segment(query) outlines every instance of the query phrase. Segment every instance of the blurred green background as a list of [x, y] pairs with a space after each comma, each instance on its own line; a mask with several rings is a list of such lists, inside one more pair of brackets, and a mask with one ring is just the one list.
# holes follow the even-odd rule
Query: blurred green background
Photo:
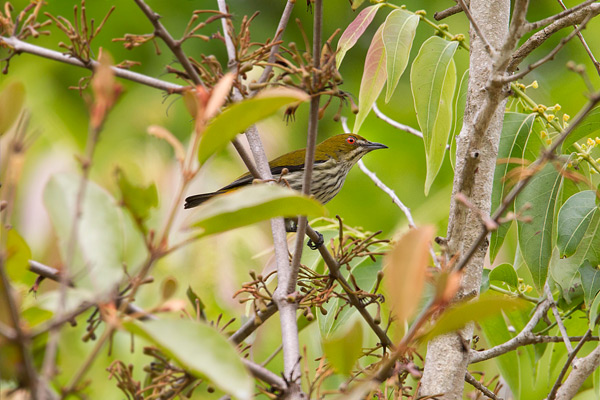
[[[75, 156], [83, 152], [87, 136], [89, 91], [71, 90], [89, 71], [23, 53], [11, 60], [7, 75], [1, 75], [0, 89], [13, 80], [25, 84], [27, 94], [26, 105], [31, 114], [30, 130], [36, 139], [28, 150], [12, 223], [29, 244], [35, 259], [54, 266], [60, 265], [55, 236], [42, 201], [42, 192], [50, 176], [56, 172], [79, 171]], [[148, 135], [145, 129], [150, 125], [163, 125], [186, 144], [193, 129], [193, 122], [180, 99], [132, 82], [121, 80], [124, 92], [108, 119], [98, 145], [90, 178], [118, 197], [114, 170], [118, 167], [139, 184], [157, 183], [161, 207], [153, 213], [150, 226], [158, 231], [177, 191], [179, 173], [172, 150], [166, 143]], [[268, 222], [203, 239], [162, 260], [151, 273], [158, 282], [173, 275], [179, 283], [178, 297], [183, 298], [188, 284], [205, 300], [209, 318], [215, 318], [221, 311], [231, 318], [247, 311], [232, 296], [244, 281], [249, 281], [248, 270], [262, 271], [271, 264], [271, 240]], [[453, 173], [448, 157], [427, 198], [422, 188], [426, 177], [424, 149], [420, 139], [386, 124], [371, 114], [358, 133], [367, 138], [388, 145], [390, 149], [366, 155], [364, 162], [412, 211], [417, 224], [431, 223], [437, 226], [439, 235], [445, 236]], [[86, 4], [88, 15], [99, 22], [113, 4], [117, 7], [92, 47], [96, 55], [100, 46], [118, 62], [127, 59], [141, 62], [133, 71], [182, 84], [166, 73], [165, 66], [176, 62], [164, 44], [158, 43], [161, 53], [157, 55], [151, 42], [131, 51], [111, 40], [125, 35], [151, 33], [152, 26], [132, 1], [93, 0]], [[330, 217], [340, 215], [347, 224], [371, 231], [383, 230], [382, 237], [390, 237], [397, 231], [407, 229], [407, 221], [401, 210], [358, 169], [354, 168], [339, 195], [327, 205]], [[573, 39], [554, 59], [529, 75], [523, 83], [538, 81], [540, 89], [527, 91], [537, 102], [548, 105], [561, 104], [563, 111], [573, 116], [586, 101], [584, 81], [564, 67], [569, 60], [585, 64], [596, 87], [600, 81], [580, 42]], [[297, 112], [294, 122], [285, 123], [282, 113], [258, 125], [269, 159], [305, 145], [308, 107], [304, 104]], [[236, 29], [244, 15], [260, 12], [251, 27], [252, 39], [260, 43], [273, 36], [286, 1], [229, 0], [229, 6]], [[216, 190], [245, 172], [243, 164], [231, 146], [227, 151], [214, 157], [203, 167], [188, 194]], [[355, 48], [348, 52], [340, 70], [345, 82], [340, 88], [357, 96], [366, 52], [373, 34], [389, 12], [383, 8]], [[179, 37], [195, 9], [216, 9], [216, 1], [149, 1], [149, 5], [163, 17], [161, 21], [175, 37]], [[418, 129], [409, 82], [409, 66], [389, 104], [378, 101], [380, 109], [393, 119]], [[80, 342], [84, 325], [75, 328], [64, 328], [61, 344], [61, 367], [65, 371], [78, 364], [94, 343]], [[337, 28], [343, 30], [358, 13], [351, 10], [347, 0], [325, 1], [324, 38], [330, 37]], [[295, 20], [299, 20], [310, 35], [313, 17], [305, 2], [298, 1], [283, 39], [285, 44], [295, 41], [302, 50], [303, 40]], [[276, 348], [279, 341], [278, 320], [272, 317], [257, 336], [253, 355], [260, 361]], [[107, 360], [98, 359], [88, 375], [92, 380], [93, 398], [117, 398], [115, 384], [105, 382]], [[190, 40], [183, 46], [188, 55], [213, 54], [226, 66], [226, 54], [221, 40]], [[342, 131], [342, 125], [332, 120], [338, 105], [335, 99], [319, 124], [319, 142]], [[536, 0], [527, 18], [534, 21], [561, 11], [559, 4], [552, 0]], [[452, 0], [424, 1], [412, 0], [405, 3], [409, 10], [425, 9], [428, 15], [453, 5]], [[171, 240], [176, 241], [186, 236], [185, 228], [194, 220], [194, 212], [180, 209]], [[76, 1], [49, 1], [45, 11], [71, 19]], [[52, 27], [52, 35], [28, 40], [34, 44], [58, 50], [57, 43], [68, 40], [63, 33]], [[157, 284], [140, 290], [136, 303], [146, 307], [158, 305]], [[129, 335], [116, 335], [113, 357], [129, 358], [126, 363], [135, 362], [128, 353]], [[600, 48], [600, 23], [593, 21], [583, 33], [592, 50]], [[308, 328], [301, 336], [301, 345], [307, 345], [311, 361], [320, 354], [318, 341]], [[463, 14], [446, 19], [450, 32], [468, 34], [468, 25]], [[420, 23], [411, 53], [411, 62], [422, 43], [434, 30]], [[558, 43], [562, 34], [553, 38], [533, 53], [526, 63], [542, 56]], [[468, 65], [468, 54], [460, 48], [455, 55], [459, 80]], [[206, 35], [221, 31], [221, 24], [217, 20], [199, 32]], [[514, 254], [514, 239], [506, 242], [506, 254]], [[21, 10], [27, 1], [11, 1], [16, 10]], [[341, 113], [354, 122], [349, 106]], [[500, 253], [496, 263], [513, 260]], [[42, 291], [53, 289], [52, 283], [44, 283]], [[374, 343], [374, 337], [366, 337], [365, 344]], [[280, 356], [273, 363], [274, 370], [281, 361]], [[146, 363], [149, 359], [135, 353]]]

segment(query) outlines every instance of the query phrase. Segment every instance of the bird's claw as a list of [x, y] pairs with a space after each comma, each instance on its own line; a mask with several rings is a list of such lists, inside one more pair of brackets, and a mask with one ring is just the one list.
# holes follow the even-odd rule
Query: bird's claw
[[311, 240], [313, 239], [309, 239], [308, 243], [307, 241], [307, 246], [312, 250], [316, 250], [324, 244], [324, 238], [322, 234], [320, 232], [316, 231], [315, 231], [318, 236], [318, 239], [316, 243]]

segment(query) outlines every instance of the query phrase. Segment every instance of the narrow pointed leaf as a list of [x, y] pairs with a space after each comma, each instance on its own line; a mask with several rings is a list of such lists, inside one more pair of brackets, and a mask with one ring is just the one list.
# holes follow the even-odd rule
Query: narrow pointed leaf
[[28, 245], [25, 241], [14, 228], [10, 228], [2, 227], [2, 235], [6, 235], [5, 253], [6, 261], [5, 259], [6, 270], [9, 277], [13, 282], [26, 283], [28, 286], [33, 284], [35, 280], [35, 275], [29, 272], [28, 265], [31, 258], [31, 251]]
[[378, 4], [367, 7], [360, 12], [354, 20], [350, 23], [341, 36], [337, 46], [336, 63], [336, 68], [339, 68], [344, 57], [348, 50], [352, 48], [368, 27], [374, 18], [379, 8], [380, 8], [385, 4]]
[[[492, 193], [492, 203], [491, 208], [492, 212], [498, 209], [501, 204], [504, 197], [508, 191], [510, 181], [506, 177], [509, 172], [518, 165], [512, 160], [519, 160], [523, 159], [523, 154], [528, 138], [531, 133], [535, 115], [509, 112], [505, 113], [498, 152], [496, 169], [494, 173]], [[493, 263], [498, 252], [502, 245], [507, 232], [510, 227], [510, 223], [500, 224], [497, 230], [493, 231], [490, 240], [490, 259]], [[514, 205], [510, 204], [507, 211], [513, 211]]]
[[420, 18], [416, 15], [408, 12], [402, 9], [396, 9], [390, 13], [386, 19], [382, 33], [386, 54], [387, 81], [386, 102], [390, 100], [392, 95], [396, 88], [400, 78], [406, 68], [417, 28]]
[[274, 185], [260, 184], [242, 188], [230, 193], [218, 196], [208, 201], [198, 208], [198, 214], [202, 217], [192, 225], [202, 229], [199, 236], [204, 236], [252, 224], [264, 220], [276, 217], [290, 217], [300, 215], [322, 216], [326, 213], [324, 207], [317, 201], [302, 195], [298, 192], [290, 189]]
[[462, 128], [466, 104], [468, 89], [469, 70], [467, 69], [463, 74], [461, 78], [455, 99], [454, 106], [454, 110], [453, 127], [451, 131], [450, 156], [450, 162], [453, 169], [455, 169], [456, 157], [456, 137]]
[[385, 281], [387, 293], [391, 300], [394, 313], [399, 321], [405, 321], [412, 315], [419, 303], [424, 286], [427, 268], [429, 261], [429, 247], [435, 233], [435, 228], [431, 226], [424, 226], [409, 231], [402, 236], [386, 256], [384, 261], [385, 269]]
[[441, 167], [446, 151], [452, 120], [452, 104], [456, 83], [456, 68], [453, 60], [453, 56], [458, 46], [458, 42], [451, 42], [435, 36], [425, 41], [421, 47], [411, 67], [411, 85], [418, 122], [424, 136], [427, 170], [427, 175], [425, 185], [425, 194], [428, 194], [430, 188]]
[[253, 98], [241, 101], [230, 106], [217, 116], [212, 121], [207, 127], [201, 138], [198, 152], [198, 159], [201, 165], [213, 154], [224, 149], [231, 140], [237, 135], [253, 124], [268, 117], [285, 105], [306, 101], [310, 98], [306, 93], [295, 89], [270, 89], [264, 91], [259, 95]]
[[369, 112], [373, 104], [379, 96], [383, 88], [387, 78], [386, 65], [386, 57], [382, 34], [383, 28], [382, 24], [374, 35], [367, 53], [360, 87], [359, 96], [358, 113], [356, 117], [353, 132], [357, 133]]
[[557, 220], [557, 230], [558, 234], [557, 243], [560, 257], [568, 257], [574, 254], [582, 239], [588, 227], [597, 208], [596, 203], [596, 191], [588, 190], [577, 193], [569, 198], [560, 209]]
[[187, 320], [157, 320], [142, 323], [135, 321], [124, 322], [123, 325], [126, 330], [153, 343], [193, 375], [206, 378], [227, 393], [239, 399], [253, 399], [253, 380], [241, 361], [240, 356], [230, 342], [213, 328], [205, 324]]
[[515, 208], [519, 210], [527, 204], [531, 208], [524, 213], [531, 218], [531, 222], [518, 221], [518, 240], [522, 255], [527, 267], [531, 273], [534, 283], [538, 290], [542, 290], [547, 277], [549, 264], [554, 244], [552, 238], [555, 221], [556, 212], [555, 208], [557, 195], [562, 181], [562, 176], [553, 164], [549, 163], [531, 179], [529, 183], [515, 200]]

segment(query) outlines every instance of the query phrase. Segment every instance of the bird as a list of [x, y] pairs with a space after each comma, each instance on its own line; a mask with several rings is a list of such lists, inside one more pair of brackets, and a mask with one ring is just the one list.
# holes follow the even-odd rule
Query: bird
[[[311, 185], [311, 194], [320, 203], [325, 204], [334, 198], [339, 193], [350, 170], [364, 155], [374, 150], [388, 148], [385, 144], [371, 142], [358, 134], [339, 134], [327, 139], [316, 146]], [[295, 190], [301, 191], [304, 177], [306, 149], [299, 149], [283, 155], [269, 162], [270, 169], [274, 180]], [[185, 200], [184, 208], [189, 209], [200, 205], [210, 199], [236, 190], [242, 187], [252, 184], [254, 177], [248, 171], [231, 183], [216, 191], [189, 196]], [[293, 232], [295, 226], [286, 222], [286, 230]]]

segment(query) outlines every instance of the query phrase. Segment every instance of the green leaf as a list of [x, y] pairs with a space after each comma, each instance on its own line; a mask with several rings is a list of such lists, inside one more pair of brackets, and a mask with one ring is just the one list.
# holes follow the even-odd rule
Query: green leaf
[[560, 252], [560, 257], [568, 257], [574, 254], [584, 235], [591, 221], [593, 214], [597, 211], [596, 202], [596, 191], [588, 190], [577, 193], [572, 196], [564, 203], [559, 212], [557, 220], [557, 233], [558, 231], [557, 245]]
[[360, 12], [357, 16], [348, 26], [344, 31], [338, 42], [336, 58], [336, 67], [338, 70], [348, 50], [353, 47], [366, 30], [374, 18], [379, 8], [380, 8], [385, 4], [382, 3], [367, 7]]
[[524, 301], [518, 299], [490, 294], [485, 294], [473, 301], [469, 301], [460, 303], [447, 309], [436, 322], [432, 329], [428, 332], [424, 338], [425, 342], [437, 336], [458, 330], [465, 326], [468, 322], [475, 321], [480, 322], [505, 310], [512, 310], [525, 307]]
[[129, 209], [135, 219], [140, 222], [146, 221], [149, 217], [151, 208], [156, 208], [158, 205], [158, 195], [156, 185], [153, 183], [147, 186], [142, 186], [136, 185], [130, 182], [123, 171], [117, 168], [117, 181], [121, 196], [123, 205], [128, 209]]
[[562, 177], [553, 164], [548, 163], [543, 169], [533, 176], [529, 183], [517, 197], [515, 201], [515, 209], [520, 210], [527, 205], [530, 209], [523, 214], [532, 218], [530, 223], [522, 220], [517, 221], [518, 233], [518, 240], [523, 258], [534, 280], [534, 284], [538, 290], [542, 289], [546, 281], [549, 264], [554, 244], [552, 240], [556, 212], [555, 208]]
[[166, 354], [174, 359], [183, 367], [196, 376], [205, 377], [225, 392], [239, 399], [251, 399], [253, 395], [254, 385], [251, 377], [241, 361], [241, 357], [230, 342], [213, 328], [205, 324], [192, 321], [175, 319], [176, 320], [161, 320], [141, 322], [137, 321], [128, 321], [123, 323], [124, 329], [155, 344]]
[[25, 241], [14, 228], [8, 229], [2, 226], [3, 234], [6, 234], [6, 246], [5, 250], [6, 254], [6, 271], [11, 281], [23, 283], [29, 286], [33, 284], [35, 280], [35, 275], [29, 272], [28, 265], [31, 258], [31, 251], [28, 245]]
[[411, 86], [418, 123], [424, 136], [427, 170], [427, 175], [425, 185], [425, 194], [427, 195], [431, 186], [441, 167], [446, 151], [452, 120], [452, 104], [456, 83], [456, 68], [453, 60], [453, 56], [458, 46], [458, 41], [447, 41], [437, 36], [433, 36], [426, 40], [421, 47], [411, 67]]
[[399, 80], [406, 68], [417, 28], [420, 18], [416, 15], [408, 12], [402, 9], [396, 9], [389, 14], [385, 21], [382, 36], [386, 54], [387, 79], [386, 103], [389, 101], [397, 86]]
[[[497, 161], [497, 165], [494, 174], [493, 182], [491, 210], [494, 211], [498, 209], [502, 203], [503, 198], [508, 190], [508, 185], [510, 181], [507, 178], [508, 173], [515, 167], [515, 161], [523, 158], [523, 153], [527, 142], [531, 132], [535, 115], [531, 114], [510, 113], [505, 113], [499, 146]], [[501, 247], [511, 224], [506, 223], [500, 225], [497, 230], [493, 231], [491, 235], [489, 249], [491, 262], [493, 262]], [[513, 211], [515, 205], [511, 204], [506, 211]]]
[[82, 211], [79, 221], [74, 254], [69, 256], [69, 244], [74, 215], [76, 208], [76, 199], [82, 177], [69, 174], [57, 174], [50, 179], [44, 191], [44, 203], [58, 237], [62, 259], [66, 262], [71, 256], [73, 261], [69, 266], [71, 276], [77, 277], [76, 285], [90, 289], [97, 293], [114, 290], [115, 285], [119, 283], [124, 275], [123, 268], [124, 237], [122, 228], [123, 220], [121, 212], [114, 199], [103, 189], [91, 181], [87, 182], [82, 205]]
[[450, 162], [453, 169], [455, 169], [456, 155], [456, 137], [462, 128], [465, 110], [468, 91], [468, 86], [469, 70], [467, 69], [463, 74], [461, 78], [457, 92], [457, 96], [455, 97], [453, 125], [451, 138], [450, 151]]
[[198, 159], [201, 165], [212, 155], [224, 149], [231, 140], [237, 135], [253, 124], [268, 117], [285, 105], [293, 103], [308, 101], [310, 97], [305, 93], [296, 89], [267, 89], [255, 97], [238, 102], [226, 108], [223, 112], [213, 119], [204, 132], [200, 141], [198, 153]]
[[379, 96], [387, 79], [386, 64], [386, 57], [384, 44], [382, 34], [384, 25], [381, 25], [374, 35], [366, 56], [365, 61], [359, 94], [358, 112], [355, 121], [353, 132], [358, 133], [363, 122], [370, 111], [373, 104]]
[[196, 304], [197, 302], [200, 309], [199, 311], [201, 312], [205, 309], [205, 305], [204, 304], [200, 298], [195, 292], [190, 285], [186, 291], [186, 295], [191, 304], [194, 309], [196, 309], [197, 305]]
[[276, 217], [291, 217], [299, 215], [324, 216], [325, 208], [317, 201], [302, 195], [296, 191], [275, 185], [260, 184], [242, 188], [230, 193], [215, 197], [197, 208], [201, 219], [195, 222], [193, 226], [202, 229], [200, 236], [205, 236], [252, 224], [264, 220]]
[[489, 281], [500, 281], [505, 283], [514, 288], [518, 288], [518, 277], [512, 265], [507, 263], [505, 263], [498, 266], [491, 270], [489, 277]]
[[366, 0], [351, 0], [351, 7], [354, 11], [360, 7], [365, 1]]
[[348, 324], [344, 330], [339, 330], [337, 334], [323, 340], [323, 349], [327, 358], [333, 367], [337, 372], [347, 376], [351, 374], [353, 368], [362, 354], [362, 348], [363, 336], [362, 327], [359, 321], [357, 319], [352, 325]]
[[597, 293], [593, 300], [591, 305], [589, 308], [589, 324], [588, 322], [589, 329], [594, 329], [595, 327], [595, 322], [598, 317], [599, 314], [600, 316], [600, 293]]
[[[482, 321], [478, 321], [478, 325], [481, 327], [484, 338], [489, 347], [493, 347], [506, 342], [514, 336], [510, 331], [502, 313], [498, 313], [487, 318]], [[519, 384], [519, 380], [521, 365], [519, 357], [514, 350], [493, 358], [500, 372], [502, 377], [506, 382], [513, 393], [518, 394], [520, 389]]]
[[600, 290], [600, 270], [595, 266], [589, 263], [586, 259], [583, 264], [580, 266], [579, 271], [580, 276], [584, 293], [584, 298], [586, 306], [590, 308], [592, 302]]
[[1, 136], [8, 131], [19, 116], [25, 99], [25, 86], [20, 82], [10, 82], [0, 93], [0, 136]]
[[566, 150], [574, 143], [583, 138], [590, 137], [592, 133], [600, 130], [600, 107], [596, 107], [590, 112], [588, 114], [585, 118], [573, 131], [565, 140], [562, 145], [562, 149]]

